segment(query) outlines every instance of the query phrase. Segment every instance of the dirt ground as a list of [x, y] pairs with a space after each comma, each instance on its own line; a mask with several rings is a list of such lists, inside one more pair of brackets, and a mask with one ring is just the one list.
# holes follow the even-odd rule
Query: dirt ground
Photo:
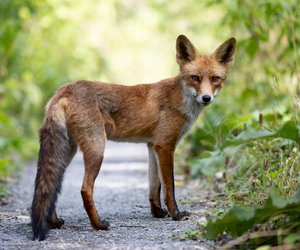
[[30, 224], [29, 209], [31, 203], [36, 167], [35, 163], [29, 164], [23, 172], [19, 182], [13, 185], [12, 195], [8, 200], [7, 204], [0, 206], [0, 249], [214, 249], [214, 242], [205, 240], [197, 241], [179, 241], [180, 236], [184, 235], [186, 230], [196, 228], [196, 221], [203, 219], [205, 209], [200, 206], [183, 205], [181, 201], [190, 193], [186, 187], [176, 187], [176, 195], [180, 210], [189, 210], [192, 214], [189, 220], [176, 222], [169, 218], [157, 219], [151, 217], [148, 199], [147, 152], [146, 146], [142, 144], [129, 144], [109, 142], [106, 149], [104, 162], [99, 175], [95, 183], [94, 198], [97, 209], [103, 218], [110, 222], [111, 229], [107, 231], [96, 231], [92, 229], [82, 203], [80, 192], [84, 171], [81, 153], [78, 153], [67, 170], [64, 179], [62, 192], [58, 199], [57, 210], [59, 216], [65, 220], [65, 224], [62, 229], [50, 230], [45, 242], [31, 241], [32, 235]]

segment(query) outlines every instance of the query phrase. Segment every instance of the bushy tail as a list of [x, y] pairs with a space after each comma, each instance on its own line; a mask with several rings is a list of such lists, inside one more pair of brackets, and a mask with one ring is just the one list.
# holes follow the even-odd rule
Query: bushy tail
[[35, 188], [31, 211], [31, 215], [33, 234], [33, 240], [38, 239], [43, 241], [48, 230], [48, 223], [55, 209], [55, 204], [62, 185], [63, 176], [66, 168], [69, 163], [70, 147], [67, 129], [52, 119], [48, 118], [44, 124], [40, 131], [40, 148], [38, 162], [37, 174], [35, 182]]

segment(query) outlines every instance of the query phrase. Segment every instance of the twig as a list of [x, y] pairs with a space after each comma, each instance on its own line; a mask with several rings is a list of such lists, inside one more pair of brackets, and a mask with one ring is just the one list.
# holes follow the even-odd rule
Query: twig
[[145, 226], [133, 225], [120, 225], [120, 227], [124, 227], [135, 228], [147, 228]]

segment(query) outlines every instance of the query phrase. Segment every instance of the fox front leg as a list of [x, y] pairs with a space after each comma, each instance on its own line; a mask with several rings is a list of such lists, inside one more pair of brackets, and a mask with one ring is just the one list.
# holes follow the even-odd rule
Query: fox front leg
[[186, 218], [190, 213], [186, 211], [180, 212], [177, 205], [175, 198], [174, 183], [174, 148], [168, 145], [154, 145], [154, 150], [157, 156], [159, 169], [160, 173], [164, 198], [165, 203], [171, 216], [173, 220], [180, 220]]
[[159, 176], [159, 171], [158, 166], [153, 147], [153, 144], [149, 143], [148, 144], [148, 153], [149, 159], [148, 157], [149, 177], [149, 199], [151, 208], [151, 212], [154, 218], [163, 218], [167, 216], [168, 216], [168, 212], [164, 209], [162, 209], [161, 205], [160, 194], [161, 188], [161, 184]]

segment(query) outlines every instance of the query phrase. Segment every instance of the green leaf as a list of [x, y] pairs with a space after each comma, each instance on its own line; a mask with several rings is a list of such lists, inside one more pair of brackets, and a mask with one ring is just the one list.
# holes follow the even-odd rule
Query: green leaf
[[274, 132], [267, 130], [258, 130], [250, 129], [242, 131], [238, 136], [234, 137], [234, 136], [227, 138], [221, 146], [221, 149], [223, 149], [230, 146], [235, 146], [252, 141], [253, 140], [268, 138], [283, 138], [293, 140], [299, 142], [299, 131], [295, 122], [291, 120], [283, 124], [282, 128], [275, 132]]
[[271, 249], [271, 246], [269, 245], [263, 245], [265, 246], [261, 246], [257, 248], [255, 249], [257, 250], [266, 250]]
[[264, 138], [269, 138], [273, 136], [274, 134], [275, 133], [267, 130], [263, 130], [257, 131], [252, 129], [250, 130], [245, 130], [241, 132], [238, 136], [234, 137], [230, 137], [224, 141], [224, 142], [222, 145], [222, 149], [226, 147], [232, 146], [236, 146], [253, 140]]
[[237, 236], [243, 233], [249, 229], [253, 225], [254, 219], [254, 211], [241, 208], [237, 207], [234, 207], [226, 214], [220, 219], [218, 219], [215, 221], [210, 219], [206, 227], [206, 232], [204, 236], [208, 239], [215, 239], [219, 236], [226, 232], [232, 236]]
[[300, 241], [300, 235], [298, 233], [294, 233], [289, 235], [283, 240], [285, 241], [289, 244], [293, 244], [299, 241]]
[[192, 176], [195, 176], [201, 174], [205, 176], [210, 176], [215, 173], [218, 168], [224, 161], [223, 157], [222, 156], [219, 151], [214, 151], [210, 152], [208, 151], [204, 151], [200, 156], [200, 157], [195, 160], [189, 162], [189, 167], [190, 165], [192, 173], [191, 171]]
[[297, 126], [297, 124], [293, 121], [292, 120], [285, 123], [282, 128], [275, 133], [275, 136], [284, 138], [294, 140], [299, 142], [299, 132]]

